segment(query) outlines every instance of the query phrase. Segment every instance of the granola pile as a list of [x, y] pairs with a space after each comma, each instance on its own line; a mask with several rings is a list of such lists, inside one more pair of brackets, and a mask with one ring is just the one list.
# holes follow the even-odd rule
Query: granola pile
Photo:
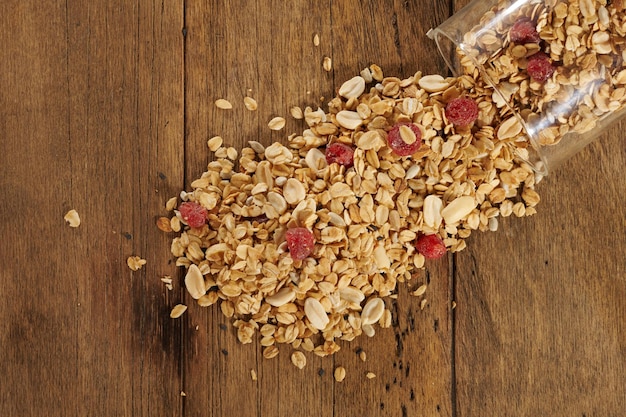
[[[239, 151], [223, 145], [221, 137], [210, 138], [208, 145], [215, 157], [201, 177], [191, 183], [192, 190], [167, 202], [172, 215], [156, 222], [161, 230], [176, 233], [170, 248], [178, 266], [186, 267], [185, 285], [189, 293], [203, 308], [218, 303], [224, 315], [232, 319], [240, 342], [251, 343], [258, 332], [265, 358], [276, 357], [279, 344], [291, 344], [293, 364], [302, 368], [307, 361], [301, 350], [325, 356], [339, 351], [338, 340], [352, 340], [363, 333], [373, 337], [376, 326], [391, 326], [390, 299], [394, 298], [398, 283], [409, 281], [425, 265], [426, 259], [462, 250], [473, 231], [496, 231], [499, 217], [533, 215], [540, 198], [534, 187], [539, 177], [527, 161], [530, 145], [520, 120], [511, 110], [516, 108], [527, 122], [576, 88], [588, 76], [601, 84], [590, 97], [585, 95], [567, 120], [558, 117], [539, 134], [545, 143], [553, 143], [570, 129], [588, 129], [590, 113], [597, 120], [601, 112], [623, 106], [626, 77], [623, 47], [626, 23], [621, 2], [575, 0], [536, 2], [508, 21], [509, 28], [523, 17], [533, 24], [521, 23], [512, 42], [505, 22], [492, 33], [469, 33], [467, 41], [476, 45], [474, 59], [463, 57], [465, 73], [457, 78], [417, 73], [405, 79], [383, 75], [381, 68], [374, 64], [343, 84], [325, 110], [291, 108], [292, 117], [305, 120], [307, 129], [283, 142], [265, 146], [255, 141]], [[548, 60], [537, 64], [551, 74], [543, 81], [534, 80], [527, 69], [530, 55], [544, 53]], [[497, 94], [476, 69], [475, 62], [487, 63], [489, 75], [504, 87], [505, 97]], [[418, 149], [405, 156], [397, 151], [390, 138], [395, 128], [402, 145]], [[295, 228], [307, 247], [295, 248], [286, 236]], [[270, 129], [281, 129], [286, 121], [277, 117], [270, 122]], [[604, 58], [605, 49], [611, 47], [613, 63]], [[256, 109], [256, 101], [247, 97], [245, 107]], [[422, 296], [427, 288], [422, 284], [413, 295]], [[180, 316], [186, 309], [177, 305], [174, 317]], [[431, 237], [428, 243], [416, 244], [423, 236]], [[587, 14], [595, 6], [596, 20]], [[449, 107], [456, 99], [459, 106], [454, 111]]]

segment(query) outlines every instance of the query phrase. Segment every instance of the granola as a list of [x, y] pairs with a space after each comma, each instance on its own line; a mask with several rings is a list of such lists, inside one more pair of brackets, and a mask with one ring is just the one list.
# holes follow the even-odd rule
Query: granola
[[[460, 56], [465, 72], [456, 78], [417, 73], [407, 78], [385, 77], [380, 66], [372, 65], [344, 83], [325, 109], [291, 107], [293, 119], [305, 121], [306, 129], [283, 142], [265, 146], [255, 141], [239, 151], [224, 147], [220, 136], [209, 139], [208, 146], [216, 155], [200, 178], [192, 182], [190, 192], [181, 192], [181, 203], [197, 202], [208, 211], [206, 225], [191, 228], [177, 209], [178, 198], [168, 200], [169, 222], [158, 220], [160, 230], [177, 232], [170, 246], [177, 265], [187, 269], [185, 284], [191, 296], [203, 307], [218, 303], [224, 316], [232, 318], [240, 343], [251, 343], [257, 334], [266, 359], [279, 355], [278, 344], [291, 344], [293, 364], [300, 368], [306, 365], [305, 351], [324, 357], [340, 350], [336, 340], [352, 340], [364, 333], [373, 337], [376, 326], [391, 327], [390, 301], [396, 296], [398, 284], [410, 281], [425, 264], [425, 256], [416, 249], [415, 241], [422, 235], [437, 235], [450, 253], [461, 251], [474, 231], [497, 231], [499, 217], [534, 215], [541, 198], [534, 187], [541, 177], [528, 162], [530, 128], [536, 128], [542, 144], [556, 144], [567, 132], [591, 129], [604, 115], [623, 107], [626, 99], [625, 41], [626, 19], [621, 1], [588, 0], [532, 1], [495, 27], [482, 25], [466, 35], [469, 55]], [[478, 107], [478, 118], [468, 126], [456, 126], [446, 118], [446, 104], [459, 97], [472, 99]], [[312, 252], [302, 260], [291, 256], [285, 237], [288, 228], [310, 229], [316, 241]], [[545, 52], [558, 66], [544, 83], [532, 80], [524, 70], [531, 55]], [[522, 44], [509, 41], [508, 29], [521, 16], [535, 23], [541, 42]], [[354, 152], [351, 166], [327, 162], [324, 149], [335, 142], [349, 146]], [[396, 126], [405, 145], [420, 145], [408, 156], [399, 156], [387, 145], [388, 133]], [[427, 287], [424, 283], [411, 292], [425, 308]], [[270, 129], [283, 129], [286, 120], [278, 116], [269, 122]], [[566, 118], [556, 110], [561, 102], [573, 103]], [[340, 366], [334, 376], [343, 381], [345, 373]], [[476, 65], [485, 65], [487, 80]], [[511, 3], [501, 0], [495, 10]]]

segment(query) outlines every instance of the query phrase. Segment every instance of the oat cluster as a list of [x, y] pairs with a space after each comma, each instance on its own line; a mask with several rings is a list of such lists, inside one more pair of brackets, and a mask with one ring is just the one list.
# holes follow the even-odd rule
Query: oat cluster
[[[611, 110], [623, 101], [626, 72], [604, 58], [606, 48], [622, 48], [624, 36], [604, 38], [609, 27], [622, 34], [625, 26], [623, 10], [602, 1], [587, 0], [564, 2], [551, 1], [537, 3], [519, 11], [536, 23], [542, 42], [516, 46], [508, 40], [505, 24], [488, 34], [478, 31], [467, 34], [467, 41], [475, 46], [473, 60], [462, 57], [465, 73], [457, 78], [417, 73], [405, 79], [384, 75], [382, 69], [374, 64], [343, 84], [325, 110], [293, 107], [290, 114], [306, 123], [306, 128], [283, 143], [264, 145], [253, 141], [239, 151], [225, 145], [221, 136], [212, 137], [207, 144], [215, 156], [201, 177], [192, 182], [190, 192], [181, 192], [181, 202], [195, 202], [207, 210], [207, 222], [201, 227], [189, 227], [180, 212], [178, 197], [167, 202], [171, 216], [157, 221], [160, 230], [176, 233], [170, 248], [178, 266], [186, 267], [185, 285], [190, 295], [204, 308], [218, 303], [224, 315], [232, 319], [240, 342], [251, 343], [257, 333], [266, 359], [277, 356], [280, 344], [290, 345], [292, 363], [301, 369], [307, 363], [303, 351], [325, 356], [339, 351], [338, 340], [352, 340], [362, 334], [374, 336], [376, 326], [391, 326], [390, 299], [395, 298], [398, 283], [410, 281], [425, 264], [424, 255], [416, 250], [415, 242], [422, 235], [438, 235], [449, 252], [461, 251], [474, 231], [497, 231], [499, 217], [533, 215], [540, 198], [534, 187], [539, 177], [526, 161], [530, 145], [521, 124], [504, 101], [516, 107], [528, 121], [567, 94], [573, 93], [587, 76], [601, 83], [595, 94], [583, 97], [566, 124], [558, 117], [542, 136], [544, 143], [553, 143], [569, 129], [584, 130], [606, 109]], [[525, 72], [525, 57], [543, 47], [558, 67], [544, 84], [531, 80]], [[312, 231], [316, 242], [310, 255], [301, 261], [290, 256], [285, 237], [286, 230], [298, 227]], [[468, 126], [457, 126], [446, 118], [446, 104], [460, 97], [473, 100], [478, 106], [478, 118]], [[401, 133], [407, 145], [421, 139], [421, 147], [409, 156], [398, 156], [387, 144], [388, 133], [398, 124], [415, 124], [421, 136], [405, 128]], [[335, 142], [353, 148], [353, 165], [349, 167], [327, 162], [324, 149]], [[503, 84], [506, 97], [496, 94], [473, 64], [490, 61], [489, 75]], [[277, 117], [268, 124], [271, 129], [283, 129], [284, 119]], [[423, 298], [427, 286], [421, 284], [413, 294]], [[338, 367], [334, 378], [342, 381], [346, 372]], [[594, 3], [596, 17], [589, 15], [588, 2]], [[185, 309], [178, 305], [172, 316], [179, 317]], [[215, 105], [228, 108], [221, 100]]]

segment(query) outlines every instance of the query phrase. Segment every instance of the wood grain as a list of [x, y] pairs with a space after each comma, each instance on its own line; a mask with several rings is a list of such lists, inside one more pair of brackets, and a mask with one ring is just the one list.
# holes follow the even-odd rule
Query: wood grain
[[[2, 270], [0, 352], [0, 414], [5, 416], [130, 415], [181, 415], [180, 324], [168, 318], [172, 294], [166, 293], [158, 277], [169, 269], [168, 240], [152, 226], [165, 198], [183, 186], [182, 103], [182, 3], [169, 2], [161, 8], [148, 2], [46, 2], [2, 2], [1, 49], [2, 120], [0, 178], [3, 197], [1, 231], [5, 241], [1, 246]], [[135, 253], [150, 260], [146, 268], [133, 274], [126, 265], [126, 258]], [[69, 229], [62, 217], [69, 208], [75, 208], [83, 219], [80, 228]]]
[[[48, 416], [451, 416], [485, 415], [618, 416], [623, 414], [626, 359], [625, 179], [616, 173], [626, 163], [618, 125], [541, 184], [542, 202], [534, 218], [501, 220], [499, 232], [472, 235], [466, 252], [429, 264], [427, 270], [400, 287], [398, 299], [389, 303], [395, 326], [341, 345], [341, 351], [329, 359], [307, 354], [307, 367], [300, 371], [291, 364], [288, 345], [275, 359], [266, 360], [258, 343], [243, 346], [218, 307], [200, 308], [180, 287], [181, 272], [170, 257], [170, 237], [154, 227], [167, 199], [190, 187], [211, 158], [205, 141], [216, 134], [238, 150], [250, 139], [267, 144], [304, 129], [304, 124], [289, 117], [290, 106], [324, 106], [343, 82], [374, 62], [388, 74], [405, 78], [415, 72], [446, 73], [445, 64], [425, 34], [467, 1], [377, 1], [282, 2], [277, 0], [63, 1], [6, 0], [0, 3], [0, 208], [0, 258], [4, 263], [0, 271], [0, 415], [9, 417]], [[67, 227], [62, 216], [71, 208], [78, 210], [83, 222], [77, 230]], [[125, 264], [129, 255], [141, 255], [149, 263], [134, 273]], [[287, 119], [286, 129], [275, 133], [266, 123], [279, 114]], [[179, 320], [169, 319], [169, 310], [180, 301], [190, 308]], [[408, 292], [428, 282], [425, 306]], [[245, 95], [257, 99], [259, 109], [251, 113], [242, 106]], [[335, 367], [344, 365], [348, 375], [341, 384], [332, 379]], [[218, 97], [232, 101], [233, 110], [220, 110], [213, 103]], [[169, 292], [159, 279], [169, 274], [176, 286]], [[332, 71], [321, 68], [324, 56], [332, 57]], [[312, 44], [316, 33], [321, 45]]]
[[[455, 337], [456, 407], [458, 416], [491, 415], [524, 416], [537, 415], [564, 416], [619, 416], [624, 414], [626, 375], [626, 339], [624, 327], [626, 309], [623, 302], [626, 289], [626, 238], [626, 182], [617, 174], [624, 163], [622, 124], [612, 129], [545, 179], [537, 188], [542, 196], [537, 215], [524, 219], [510, 218], [502, 220], [497, 233], [475, 234], [468, 242], [468, 250], [457, 254], [455, 268]], [[469, 2], [455, 1], [455, 11]]]

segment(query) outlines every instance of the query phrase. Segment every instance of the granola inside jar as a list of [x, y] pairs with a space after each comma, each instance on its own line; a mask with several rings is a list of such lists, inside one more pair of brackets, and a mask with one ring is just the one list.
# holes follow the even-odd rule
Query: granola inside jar
[[599, 136], [606, 128], [626, 114], [626, 23], [625, 2], [621, 0], [516, 0], [475, 0], [438, 27], [429, 32], [429, 36], [436, 41], [442, 55], [454, 73], [477, 75], [493, 88], [493, 99], [505, 121], [497, 132], [500, 139], [530, 143], [527, 147], [517, 146], [518, 156], [532, 165], [539, 174], [546, 174]]

